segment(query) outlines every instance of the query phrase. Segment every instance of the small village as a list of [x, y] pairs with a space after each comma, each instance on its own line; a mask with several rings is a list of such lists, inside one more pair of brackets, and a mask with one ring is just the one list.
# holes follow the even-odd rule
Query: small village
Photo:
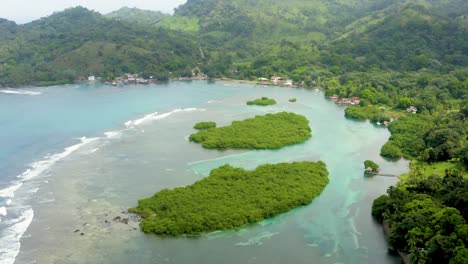
[[274, 76], [270, 79], [262, 77], [258, 78], [257, 82], [256, 83], [261, 85], [265, 85], [284, 86], [288, 87], [299, 86], [303, 84], [294, 84], [292, 80], [277, 76]]
[[333, 95], [328, 98], [330, 99], [336, 103], [342, 105], [348, 105], [346, 106], [353, 105], [359, 105], [361, 101], [361, 98], [359, 97], [344, 98], [340, 98], [336, 95]]
[[[126, 73], [124, 74], [109, 81], [109, 80], [102, 82], [107, 85], [118, 86], [128, 85], [133, 84], [150, 84], [158, 82], [159, 80], [153, 76], [149, 76], [148, 78], [144, 78], [141, 74], [135, 73]], [[209, 78], [205, 74], [197, 72], [195, 68], [192, 72], [192, 77], [180, 77], [173, 79], [178, 81], [197, 80], [206, 80]], [[75, 80], [81, 82], [85, 81], [92, 82], [101, 82], [103, 81], [101, 77], [97, 77], [93, 75], [86, 77], [80, 77]]]
[[[115, 86], [119, 86], [131, 84], [148, 84], [157, 82], [158, 81], [152, 77], [154, 76], [150, 76], [147, 79], [142, 77], [138, 74], [133, 74], [127, 73], [123, 75], [115, 78], [114, 80], [110, 81], [105, 81], [104, 84], [109, 85]], [[91, 75], [87, 77], [81, 77], [76, 80], [78, 81], [86, 81], [91, 82], [102, 81], [102, 78]]]

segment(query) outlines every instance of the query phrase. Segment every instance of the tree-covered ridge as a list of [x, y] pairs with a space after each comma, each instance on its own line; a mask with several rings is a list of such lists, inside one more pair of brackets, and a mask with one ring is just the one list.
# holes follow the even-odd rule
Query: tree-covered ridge
[[445, 72], [468, 65], [466, 37], [468, 25], [466, 17], [468, 6], [464, 0], [401, 0], [395, 1], [391, 0], [369, 1], [365, 0], [341, 1], [314, 0], [310, 1], [248, 0], [191, 0], [177, 9], [172, 21], [192, 19], [197, 25], [200, 44], [206, 51], [203, 69], [211, 76], [223, 76], [242, 79], [254, 79], [258, 77], [270, 77], [274, 75], [285, 75], [292, 79], [304, 80], [308, 76], [314, 78], [318, 75], [337, 74], [374, 69], [405, 71], [414, 71], [422, 69]]
[[189, 136], [190, 140], [197, 143], [201, 143], [204, 148], [217, 149], [225, 149], [229, 148], [236, 149], [277, 149], [289, 145], [300, 143], [308, 140], [311, 136], [311, 130], [309, 126], [309, 122], [306, 117], [292, 113], [283, 112], [275, 114], [269, 114], [262, 116], [257, 116], [240, 121], [233, 121], [231, 125], [200, 131]]
[[454, 169], [446, 170], [445, 177], [435, 176], [421, 178], [413, 177], [395, 187], [390, 187], [386, 194], [373, 201], [372, 213], [380, 222], [385, 221], [390, 229], [389, 243], [394, 249], [409, 254], [410, 263], [441, 263], [460, 264], [468, 262], [468, 227], [467, 223], [468, 215], [468, 182], [462, 176], [460, 172]]
[[149, 27], [153, 26], [158, 22], [165, 18], [170, 16], [161, 12], [157, 11], [144, 10], [136, 8], [123, 7], [117, 10], [105, 15], [107, 18], [116, 19], [114, 20], [124, 21], [136, 25]]
[[255, 105], [262, 106], [275, 105], [277, 101], [271, 98], [266, 97], [262, 97], [254, 100], [248, 101], [247, 101], [246, 105]]
[[255, 223], [288, 211], [294, 208], [311, 203], [314, 198], [322, 192], [328, 182], [328, 173], [325, 163], [319, 162], [302, 162], [271, 164], [262, 165], [251, 171], [225, 165], [211, 171], [209, 176], [189, 186], [176, 188], [172, 190], [165, 189], [146, 199], [139, 200], [138, 206], [130, 210], [141, 215], [144, 219], [141, 223], [142, 230], [147, 233], [154, 233], [162, 235], [197, 235], [204, 232], [233, 229], [241, 227], [247, 224]]
[[107, 18], [98, 13], [79, 7], [66, 10], [24, 25], [13, 25], [5, 23], [10, 31], [0, 30], [1, 35], [8, 34], [7, 38], [0, 38], [0, 85], [13, 85], [32, 84], [44, 81], [59, 81], [70, 82], [80, 76], [96, 75], [106, 79], [126, 73], [141, 73], [145, 76], [165, 76], [172, 72], [174, 76], [191, 76], [191, 69], [196, 63], [196, 40], [182, 33], [163, 29], [152, 30], [125, 22]]
[[143, 72], [145, 76], [156, 76], [165, 79], [172, 77], [191, 76], [191, 72], [196, 66], [210, 77], [228, 77], [238, 79], [256, 79], [260, 77], [282, 76], [309, 86], [317, 84], [322, 80], [339, 76], [344, 79], [357, 72], [373, 75], [377, 71], [386, 72], [392, 70], [404, 75], [403, 71], [419, 71], [418, 74], [432, 75], [445, 74], [467, 66], [467, 42], [465, 37], [468, 26], [466, 0], [397, 0], [362, 0], [340, 1], [314, 0], [309, 1], [251, 0], [192, 0], [179, 7], [174, 15], [158, 21], [153, 25], [148, 25], [159, 18], [156, 13], [132, 9], [123, 9], [111, 15], [119, 18], [109, 18], [82, 8], [70, 9], [22, 26], [6, 21], [0, 22], [0, 85], [33, 84], [42, 81], [70, 81], [79, 76], [94, 75], [110, 79], [124, 72]]

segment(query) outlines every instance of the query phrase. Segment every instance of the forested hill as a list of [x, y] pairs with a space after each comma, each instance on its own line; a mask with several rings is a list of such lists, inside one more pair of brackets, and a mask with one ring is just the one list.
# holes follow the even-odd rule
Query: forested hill
[[412, 71], [427, 70], [445, 74], [468, 65], [468, 43], [467, 38], [468, 18], [468, 2], [463, 0], [277, 0], [191, 0], [177, 8], [174, 15], [170, 16], [157, 12], [128, 8], [123, 8], [105, 16], [81, 7], [72, 8], [24, 25], [18, 25], [6, 20], [0, 20], [0, 85], [49, 84], [71, 81], [80, 76], [95, 75], [110, 79], [125, 72], [138, 72], [163, 78], [190, 75], [193, 68], [199, 66], [210, 77], [228, 77], [242, 79], [251, 79], [281, 75], [299, 82], [328, 78], [353, 72], [398, 71]]
[[0, 85], [49, 84], [69, 82], [80, 76], [96, 75], [105, 78], [109, 78], [127, 72], [142, 72], [146, 75], [166, 74], [170, 72], [183, 75], [195, 65], [197, 46], [193, 38], [183, 33], [158, 28], [153, 30], [126, 22], [107, 18], [100, 14], [81, 7], [75, 7], [23, 25], [18, 25], [8, 21], [0, 21], [0, 73]]
[[124, 7], [118, 10], [117, 10], [105, 15], [108, 18], [123, 21], [141, 26], [145, 26], [149, 27], [152, 26], [161, 20], [170, 16], [158, 11], [152, 11], [135, 8]]
[[418, 70], [422, 68], [449, 71], [456, 67], [468, 66], [467, 16], [468, 6], [467, 1], [459, 0], [379, 0], [375, 1], [361, 0], [337, 1], [312, 0], [308, 1], [298, 0], [287, 1], [275, 0], [191, 0], [177, 9], [170, 25], [190, 23], [189, 29], [197, 28], [203, 46], [215, 53], [209, 53], [205, 66], [210, 75], [230, 75], [239, 78], [276, 74], [283, 74], [291, 77], [304, 78], [292, 72], [303, 67], [330, 71], [333, 75], [356, 70], [365, 71], [370, 68], [388, 70]]

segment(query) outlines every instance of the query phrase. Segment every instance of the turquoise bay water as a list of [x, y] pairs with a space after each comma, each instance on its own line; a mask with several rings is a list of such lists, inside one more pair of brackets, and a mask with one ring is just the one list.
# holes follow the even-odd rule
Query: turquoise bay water
[[[384, 177], [365, 178], [362, 174], [362, 161], [372, 159], [381, 164], [384, 173], [398, 174], [407, 170], [406, 162], [387, 162], [378, 156], [380, 147], [389, 137], [388, 131], [365, 122], [350, 121], [343, 118], [343, 110], [324, 98], [321, 92], [309, 90], [266, 87], [232, 83], [176, 82], [171, 84], [116, 88], [112, 87], [79, 85], [54, 87], [36, 90], [40, 95], [0, 93], [0, 123], [1, 161], [0, 190], [22, 184], [14, 193], [0, 191], [0, 206], [6, 209], [7, 214], [1, 217], [0, 232], [2, 243], [8, 242], [10, 252], [14, 252], [14, 236], [8, 235], [27, 228], [21, 240], [21, 250], [18, 255], [0, 252], [19, 263], [151, 263], [398, 263], [397, 259], [388, 256], [381, 228], [370, 218], [370, 206], [374, 198], [382, 194], [397, 179]], [[187, 185], [207, 175], [211, 169], [227, 163], [250, 169], [264, 163], [319, 159], [326, 162], [330, 173], [330, 183], [321, 195], [310, 205], [237, 231], [212, 233], [196, 238], [164, 238], [143, 234], [134, 228], [138, 225], [132, 221], [129, 225], [114, 222], [113, 218], [126, 208], [136, 205], [137, 199], [149, 196], [161, 189]], [[220, 125], [259, 114], [279, 111], [292, 111], [307, 116], [311, 123], [313, 138], [305, 143], [273, 151], [220, 151], [206, 150], [186, 140], [195, 122], [206, 120], [216, 121]], [[245, 101], [263, 96], [274, 97], [279, 105], [264, 108], [246, 106]], [[27, 169], [26, 165], [39, 160], [51, 162], [32, 165], [32, 170], [21, 178], [15, 177]], [[29, 209], [34, 215], [31, 225], [25, 227], [26, 215]], [[287, 102], [292, 97], [299, 98], [297, 103]], [[63, 149], [76, 144], [76, 148]]]

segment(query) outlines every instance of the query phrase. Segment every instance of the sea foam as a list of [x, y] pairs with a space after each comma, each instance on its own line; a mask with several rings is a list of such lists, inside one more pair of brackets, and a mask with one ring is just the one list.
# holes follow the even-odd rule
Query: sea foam
[[[31, 208], [27, 208], [22, 212], [20, 217], [2, 222], [2, 225], [8, 226], [0, 232], [0, 264], [13, 264], [20, 249], [20, 239], [32, 221], [34, 213]], [[5, 198], [15, 198], [15, 192], [22, 186], [24, 182], [36, 177], [47, 170], [57, 162], [71, 154], [83, 146], [98, 139], [99, 138], [87, 138], [83, 137], [78, 144], [65, 148], [63, 152], [56, 154], [46, 156], [44, 160], [39, 161], [32, 163], [28, 169], [21, 174], [17, 176], [18, 180], [10, 187], [0, 190], [0, 197]], [[0, 215], [5, 216], [7, 215], [7, 209], [5, 206], [0, 208]], [[38, 192], [38, 187], [25, 192], [30, 195]], [[10, 205], [12, 203], [12, 199], [7, 199], [6, 206]]]
[[4, 207], [0, 207], [0, 216], [6, 216], [7, 214], [7, 212], [6, 207], [2, 206]]
[[28, 208], [18, 218], [4, 223], [6, 225], [8, 225], [8, 227], [1, 231], [0, 234], [2, 239], [0, 241], [0, 264], [13, 264], [20, 250], [21, 245], [20, 240], [22, 236], [26, 231], [28, 227], [32, 221], [34, 214], [33, 210], [30, 208]]
[[192, 108], [180, 108], [166, 113], [160, 114], [157, 112], [155, 112], [151, 114], [146, 115], [143, 117], [135, 120], [131, 120], [124, 123], [127, 128], [130, 128], [144, 124], [152, 121], [159, 120], [166, 118], [173, 114], [181, 112], [206, 111], [204, 110], [206, 109]]
[[39, 92], [38, 92], [26, 90], [0, 90], [0, 93], [10, 94], [23, 95], [39, 95], [43, 93]]
[[81, 142], [75, 145], [68, 147], [61, 153], [56, 154], [48, 156], [45, 160], [35, 162], [30, 165], [31, 168], [27, 170], [23, 173], [17, 177], [24, 181], [24, 180], [28, 180], [33, 178], [39, 175], [48, 169], [57, 162], [62, 159], [66, 157], [83, 146], [91, 142], [98, 140], [100, 138], [88, 138], [85, 137], [81, 138]]
[[[19, 252], [20, 248], [20, 240], [24, 233], [27, 229], [33, 219], [34, 213], [31, 208], [26, 208], [18, 218], [2, 222], [2, 225], [7, 225], [8, 227], [0, 232], [0, 264], [10, 264], [14, 263], [15, 259]], [[30, 164], [28, 169], [21, 174], [17, 176], [18, 180], [8, 187], [4, 189], [0, 190], [0, 197], [5, 198], [14, 198], [17, 190], [22, 187], [23, 183], [40, 175], [52, 167], [56, 163], [74, 152], [85, 145], [101, 138], [89, 138], [83, 137], [78, 144], [65, 148], [63, 152], [56, 154], [46, 155], [43, 160]], [[176, 109], [170, 112], [159, 114], [156, 112], [135, 120], [125, 122], [126, 130], [151, 121], [163, 119], [175, 113], [182, 112], [204, 111], [206, 109], [190, 108]], [[122, 134], [123, 130], [118, 131], [110, 131], [104, 133], [107, 139], [117, 138]], [[0, 90], [0, 92], [16, 94], [23, 94], [36, 95], [40, 92], [22, 91]], [[6, 216], [7, 211], [6, 207], [0, 207], [0, 215]], [[12, 202], [12, 199], [7, 199], [6, 206], [8, 207]], [[37, 192], [37, 188], [31, 190], [27, 193], [31, 194]], [[92, 154], [100, 148], [96, 148], [90, 151]]]

